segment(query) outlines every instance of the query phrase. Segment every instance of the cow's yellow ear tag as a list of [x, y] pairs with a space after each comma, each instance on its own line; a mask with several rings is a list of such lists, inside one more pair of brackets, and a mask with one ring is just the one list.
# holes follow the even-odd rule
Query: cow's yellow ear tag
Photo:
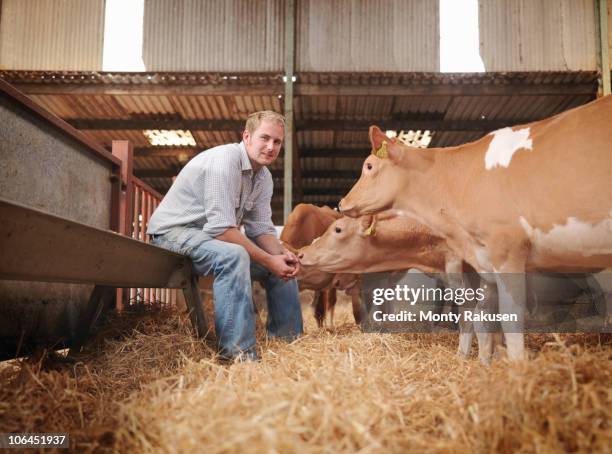
[[381, 159], [385, 159], [388, 158], [387, 143], [387, 141], [383, 141], [379, 149], [375, 150], [374, 155]]
[[375, 235], [375, 226], [373, 222], [364, 232], [364, 235], [367, 236], [371, 236]]

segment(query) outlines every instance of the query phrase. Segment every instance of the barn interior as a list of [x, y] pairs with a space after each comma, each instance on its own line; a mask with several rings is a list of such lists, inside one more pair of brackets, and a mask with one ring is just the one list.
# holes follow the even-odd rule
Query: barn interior
[[[334, 207], [358, 179], [364, 158], [370, 153], [368, 129], [372, 124], [417, 147], [450, 147], [475, 140], [497, 129], [546, 118], [610, 93], [611, 6], [604, 0], [0, 0], [0, 448], [7, 444], [6, 433], [67, 433], [73, 452], [471, 452], [611, 452], [612, 442], [612, 336], [608, 333], [528, 334], [529, 361], [508, 362], [500, 345], [490, 366], [480, 364], [475, 340], [467, 357], [457, 356], [457, 332], [385, 334], [366, 332], [354, 320], [349, 297], [340, 293], [332, 326], [319, 326], [312, 315], [312, 291], [300, 293], [306, 334], [290, 344], [266, 336], [263, 290], [254, 285], [259, 363], [227, 364], [219, 360], [214, 337], [211, 279], [195, 278], [186, 259], [147, 244], [146, 223], [179, 172], [195, 155], [211, 147], [239, 140], [248, 113], [269, 108], [287, 117], [285, 148], [271, 168], [274, 180], [273, 222], [282, 226], [292, 208], [301, 202]], [[597, 306], [610, 318], [612, 289], [608, 289], [607, 307]]]
[[[439, 2], [355, 2], [298, 1], [289, 15], [284, 1], [227, 2], [210, 10], [200, 3], [147, 1], [132, 25], [141, 27], [138, 71], [108, 71], [111, 17], [102, 0], [93, 3], [94, 8], [51, 2], [44, 6], [4, 0], [2, 14], [0, 76], [47, 109], [110, 150], [112, 140], [129, 140], [134, 148], [134, 173], [163, 195], [170, 187], [172, 179], [195, 154], [219, 144], [239, 141], [247, 114], [268, 108], [288, 115], [291, 121], [284, 152], [272, 167], [274, 179], [273, 220], [281, 226], [292, 206], [301, 202], [334, 207], [360, 175], [361, 163], [370, 151], [367, 129], [372, 124], [408, 140], [423, 139], [420, 146], [447, 147], [474, 141], [493, 130], [545, 118], [594, 99], [600, 89], [598, 79], [600, 59], [595, 3], [589, 0], [577, 2], [522, 2], [520, 7], [504, 1], [478, 1], [473, 31], [455, 30], [460, 36], [477, 32], [475, 46], [485, 72], [441, 72], [441, 18]], [[33, 31], [51, 27], [62, 28], [49, 39], [40, 39]], [[63, 23], [52, 24], [51, 13], [63, 16]], [[123, 29], [113, 28], [111, 33], [122, 37]], [[243, 18], [248, 16], [251, 27], [242, 27]], [[287, 151], [292, 155], [285, 170]]]

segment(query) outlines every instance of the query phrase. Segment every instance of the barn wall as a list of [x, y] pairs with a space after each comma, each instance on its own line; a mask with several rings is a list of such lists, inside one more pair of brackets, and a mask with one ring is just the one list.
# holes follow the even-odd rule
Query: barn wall
[[[437, 71], [439, 67], [439, 10], [437, 1], [421, 0], [301, 0], [296, 3], [296, 69], [302, 71]], [[145, 7], [143, 58], [148, 71], [281, 71], [284, 66], [284, 0], [255, 0], [247, 2], [236, 0], [146, 0]]]
[[297, 55], [297, 70], [304, 71], [439, 71], [439, 1], [417, 0], [301, 0], [298, 2], [296, 39]]
[[[298, 0], [296, 4], [296, 68], [300, 71], [439, 71], [439, 2], [435, 0]], [[145, 0], [143, 54], [146, 70], [154, 71], [281, 71], [283, 67], [285, 0]], [[596, 26], [593, 0], [479, 0], [481, 52], [487, 71], [580, 70], [594, 70], [596, 66]], [[104, 0], [3, 0], [0, 4], [0, 68], [26, 70], [100, 70], [102, 66], [104, 26]]]
[[143, 58], [147, 71], [280, 71], [283, 67], [284, 37], [284, 0], [145, 0], [144, 17]]
[[104, 20], [104, 0], [1, 0], [0, 45], [0, 68], [17, 70], [102, 70]]
[[[110, 164], [99, 159], [84, 149], [84, 145], [65, 135], [18, 104], [1, 92], [0, 98], [0, 192], [3, 198], [104, 229], [109, 227], [111, 186], [110, 175]], [[92, 286], [6, 281], [0, 281], [0, 357], [7, 352], [14, 351], [17, 344], [23, 340], [24, 345], [51, 342], [71, 336], [71, 331], [89, 296]]]
[[479, 18], [481, 53], [486, 71], [513, 71], [596, 70], [597, 56], [596, 20], [593, 0], [479, 0]]

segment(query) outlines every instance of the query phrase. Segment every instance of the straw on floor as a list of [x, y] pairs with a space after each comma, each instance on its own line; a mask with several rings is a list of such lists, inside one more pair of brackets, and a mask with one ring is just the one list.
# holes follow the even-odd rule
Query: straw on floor
[[170, 308], [143, 308], [108, 318], [77, 363], [66, 362], [55, 354], [0, 364], [0, 432], [70, 432], [73, 451], [144, 452], [255, 452], [386, 452], [471, 450], [481, 452], [552, 451], [610, 452], [612, 445], [612, 341], [608, 335], [533, 335], [528, 338], [534, 358], [518, 365], [499, 358], [488, 368], [481, 366], [475, 357], [466, 360], [456, 357], [457, 335], [403, 334], [363, 334], [353, 323], [349, 305], [344, 300], [337, 309], [335, 331], [317, 330], [308, 305], [304, 305], [307, 335], [291, 344], [265, 339], [262, 323], [257, 327], [262, 362], [227, 366], [217, 362], [212, 347], [194, 339], [185, 312]]

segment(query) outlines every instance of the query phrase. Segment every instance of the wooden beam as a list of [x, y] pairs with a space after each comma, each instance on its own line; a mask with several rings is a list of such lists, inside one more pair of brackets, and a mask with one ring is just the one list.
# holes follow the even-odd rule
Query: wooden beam
[[[427, 120], [406, 118], [402, 119], [339, 120], [304, 120], [295, 122], [296, 131], [367, 131], [370, 125], [378, 125], [381, 129], [402, 130], [467, 131], [481, 131], [486, 132], [513, 125], [531, 122], [539, 118], [480, 120]], [[241, 131], [244, 127], [244, 121], [224, 120], [165, 120], [143, 119], [74, 119], [66, 121], [77, 129], [86, 130], [121, 130], [176, 129], [196, 131]], [[286, 150], [288, 142], [284, 144]]]
[[173, 157], [177, 158], [183, 154], [189, 159], [191, 159], [205, 149], [210, 147], [203, 146], [199, 147], [150, 147], [134, 148], [134, 155], [136, 158], [141, 157]]
[[371, 150], [363, 148], [365, 149], [316, 149], [300, 150], [300, 157], [305, 159], [310, 158], [346, 158], [365, 159], [370, 154]]
[[406, 130], [455, 131], [482, 131], [487, 132], [509, 126], [530, 122], [536, 120], [536, 118], [521, 119], [471, 120], [448, 120], [440, 119], [432, 120], [414, 119], [406, 118], [404, 119], [382, 119], [360, 120], [309, 120], [298, 122], [298, 129], [304, 131], [308, 130], [325, 131], [329, 130], [338, 131], [367, 131], [371, 125], [375, 125], [384, 130]]
[[240, 120], [234, 120], [174, 119], [70, 119], [66, 122], [79, 130], [148, 130], [159, 129], [175, 130], [179, 129], [186, 130], [211, 131], [232, 131], [241, 132], [244, 128], [244, 121]]
[[301, 84], [297, 83], [295, 89], [296, 95], [301, 96], [499, 96], [544, 95], [594, 95], [597, 87], [589, 83], [569, 85], [554, 84], [528, 85], [517, 83], [493, 85], [481, 84], [444, 84], [434, 85], [417, 83], [410, 85], [341, 85]]
[[171, 167], [162, 169], [134, 169], [134, 176], [141, 179], [148, 178], [171, 178], [177, 175], [180, 171], [182, 167], [176, 166]]
[[[533, 95], [595, 95], [598, 87], [592, 83], [569, 84], [551, 84], [529, 85], [515, 83], [492, 85], [475, 83], [471, 84], [440, 84], [436, 85], [419, 83], [402, 85], [345, 85], [301, 84], [298, 79], [294, 86], [294, 96], [510, 96]], [[68, 95], [149, 96], [179, 95], [194, 96], [276, 96], [283, 94], [285, 88], [282, 83], [275, 85], [265, 84], [243, 85], [198, 85], [182, 83], [141, 85], [133, 84], [85, 84], [62, 81], [62, 83], [14, 83], [15, 87], [24, 93], [40, 95]]]
[[282, 83], [275, 84], [237, 85], [217, 85], [177, 83], [172, 85], [160, 84], [141, 85], [133, 84], [85, 84], [62, 81], [62, 83], [19, 83], [13, 84], [16, 88], [28, 94], [45, 95], [75, 95], [138, 96], [170, 96], [174, 95], [197, 96], [270, 96], [276, 97], [284, 93], [284, 87]]

